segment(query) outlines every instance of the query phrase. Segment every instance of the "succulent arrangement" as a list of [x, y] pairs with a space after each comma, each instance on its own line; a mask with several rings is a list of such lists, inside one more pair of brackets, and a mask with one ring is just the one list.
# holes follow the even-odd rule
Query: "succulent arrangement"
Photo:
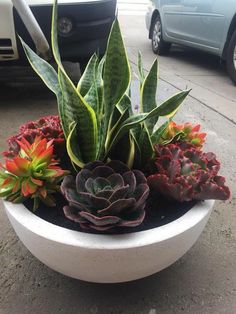
[[[164, 197], [179, 202], [195, 200], [218, 199], [225, 200], [229, 198], [230, 193], [223, 177], [218, 176], [220, 165], [213, 153], [203, 153], [202, 148], [207, 134], [200, 132], [200, 126], [189, 123], [178, 125], [172, 119], [189, 93], [188, 89], [180, 92], [158, 105], [156, 99], [158, 72], [158, 63], [156, 59], [149, 72], [145, 74], [140, 53], [138, 57], [138, 66], [140, 105], [134, 111], [131, 101], [131, 70], [118, 22], [114, 21], [109, 37], [105, 56], [101, 59], [94, 53], [77, 85], [70, 80], [61, 61], [57, 40], [57, 1], [55, 0], [52, 21], [52, 48], [57, 67], [57, 72], [51, 65], [41, 58], [22, 40], [22, 44], [31, 66], [57, 98], [59, 116], [50, 116], [23, 125], [16, 136], [12, 136], [8, 141], [9, 150], [3, 153], [6, 159], [5, 165], [1, 164], [0, 179], [0, 196], [11, 202], [23, 202], [29, 198], [34, 200], [34, 211], [38, 208], [40, 200], [50, 206], [56, 205], [52, 194], [61, 192], [67, 202], [63, 209], [65, 217], [79, 224], [82, 229], [104, 232], [122, 227], [135, 227], [144, 222], [149, 189]], [[68, 156], [74, 168], [70, 175], [67, 170], [62, 170], [63, 165], [62, 156]], [[160, 124], [160, 117], [165, 119], [165, 123]]]

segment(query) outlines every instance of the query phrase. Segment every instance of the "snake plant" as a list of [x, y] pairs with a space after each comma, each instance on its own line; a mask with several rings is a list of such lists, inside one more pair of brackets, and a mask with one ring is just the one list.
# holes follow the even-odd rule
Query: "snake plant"
[[[59, 114], [67, 144], [67, 152], [73, 164], [79, 168], [83, 168], [86, 163], [98, 160], [105, 162], [110, 159], [120, 160], [130, 167], [142, 168], [154, 153], [154, 145], [158, 142], [168, 123], [168, 119], [173, 116], [190, 91], [179, 92], [162, 103], [158, 105], [156, 101], [156, 95], [158, 76], [158, 63], [156, 59], [148, 72], [145, 76], [140, 53], [138, 59], [138, 63], [140, 87], [140, 104], [138, 113], [133, 111], [131, 101], [131, 70], [119, 25], [118, 20], [114, 21], [108, 40], [105, 56], [100, 61], [96, 53], [91, 57], [84, 72], [77, 85], [70, 80], [61, 62], [57, 39], [57, 0], [55, 0], [53, 8], [52, 23], [52, 50], [57, 66], [57, 71], [48, 63], [31, 50], [28, 45], [21, 40], [27, 57], [31, 65], [50, 90], [54, 92], [57, 98]], [[159, 117], [167, 117], [167, 121], [159, 128], [154, 127]]]

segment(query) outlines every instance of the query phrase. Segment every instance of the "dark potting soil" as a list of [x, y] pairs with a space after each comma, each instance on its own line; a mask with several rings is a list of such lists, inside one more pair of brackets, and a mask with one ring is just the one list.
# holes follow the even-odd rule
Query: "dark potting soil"
[[[109, 234], [121, 234], [126, 233], [137, 232], [155, 228], [169, 223], [179, 218], [189, 211], [196, 203], [196, 201], [186, 202], [180, 203], [167, 200], [159, 195], [151, 195], [148, 199], [146, 206], [146, 215], [144, 220], [142, 224], [136, 227], [128, 228], [118, 228], [115, 230], [109, 232]], [[76, 231], [81, 231], [89, 233], [102, 233], [91, 230], [91, 231], [82, 229], [79, 224], [70, 220], [65, 217], [63, 210], [63, 206], [67, 204], [65, 200], [62, 195], [58, 194], [56, 198], [57, 206], [50, 208], [45, 205], [41, 203], [39, 208], [34, 214], [52, 224]], [[23, 204], [30, 210], [32, 207], [32, 202], [29, 200]]]

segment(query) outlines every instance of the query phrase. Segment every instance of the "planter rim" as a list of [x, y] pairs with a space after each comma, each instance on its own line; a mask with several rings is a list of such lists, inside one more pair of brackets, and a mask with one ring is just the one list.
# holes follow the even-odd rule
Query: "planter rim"
[[61, 243], [66, 245], [80, 247], [86, 249], [103, 249], [119, 250], [150, 245], [158, 242], [162, 242], [178, 235], [192, 228], [208, 215], [214, 204], [215, 200], [200, 201], [195, 204], [187, 213], [175, 220], [167, 224], [155, 228], [137, 232], [124, 234], [92, 234], [84, 232], [67, 229], [53, 224], [35, 215], [22, 204], [14, 204], [3, 200], [4, 206], [8, 215], [34, 234], [58, 243]]

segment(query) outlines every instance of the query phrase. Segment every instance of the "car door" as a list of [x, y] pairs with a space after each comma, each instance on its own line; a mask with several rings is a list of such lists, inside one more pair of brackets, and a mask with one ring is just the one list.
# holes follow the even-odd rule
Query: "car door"
[[[221, 7], [223, 7], [222, 0], [182, 0], [182, 16], [181, 33], [184, 40], [190, 43], [193, 43], [200, 46], [204, 46], [213, 49], [217, 50], [220, 46], [223, 33], [225, 17], [221, 10], [219, 6], [221, 2]], [[227, 5], [226, 3], [223, 5]]]
[[162, 22], [163, 34], [164, 38], [178, 38], [181, 27], [181, 14], [182, 10], [181, 3], [182, 0], [162, 0], [160, 1], [161, 7], [161, 18]]

